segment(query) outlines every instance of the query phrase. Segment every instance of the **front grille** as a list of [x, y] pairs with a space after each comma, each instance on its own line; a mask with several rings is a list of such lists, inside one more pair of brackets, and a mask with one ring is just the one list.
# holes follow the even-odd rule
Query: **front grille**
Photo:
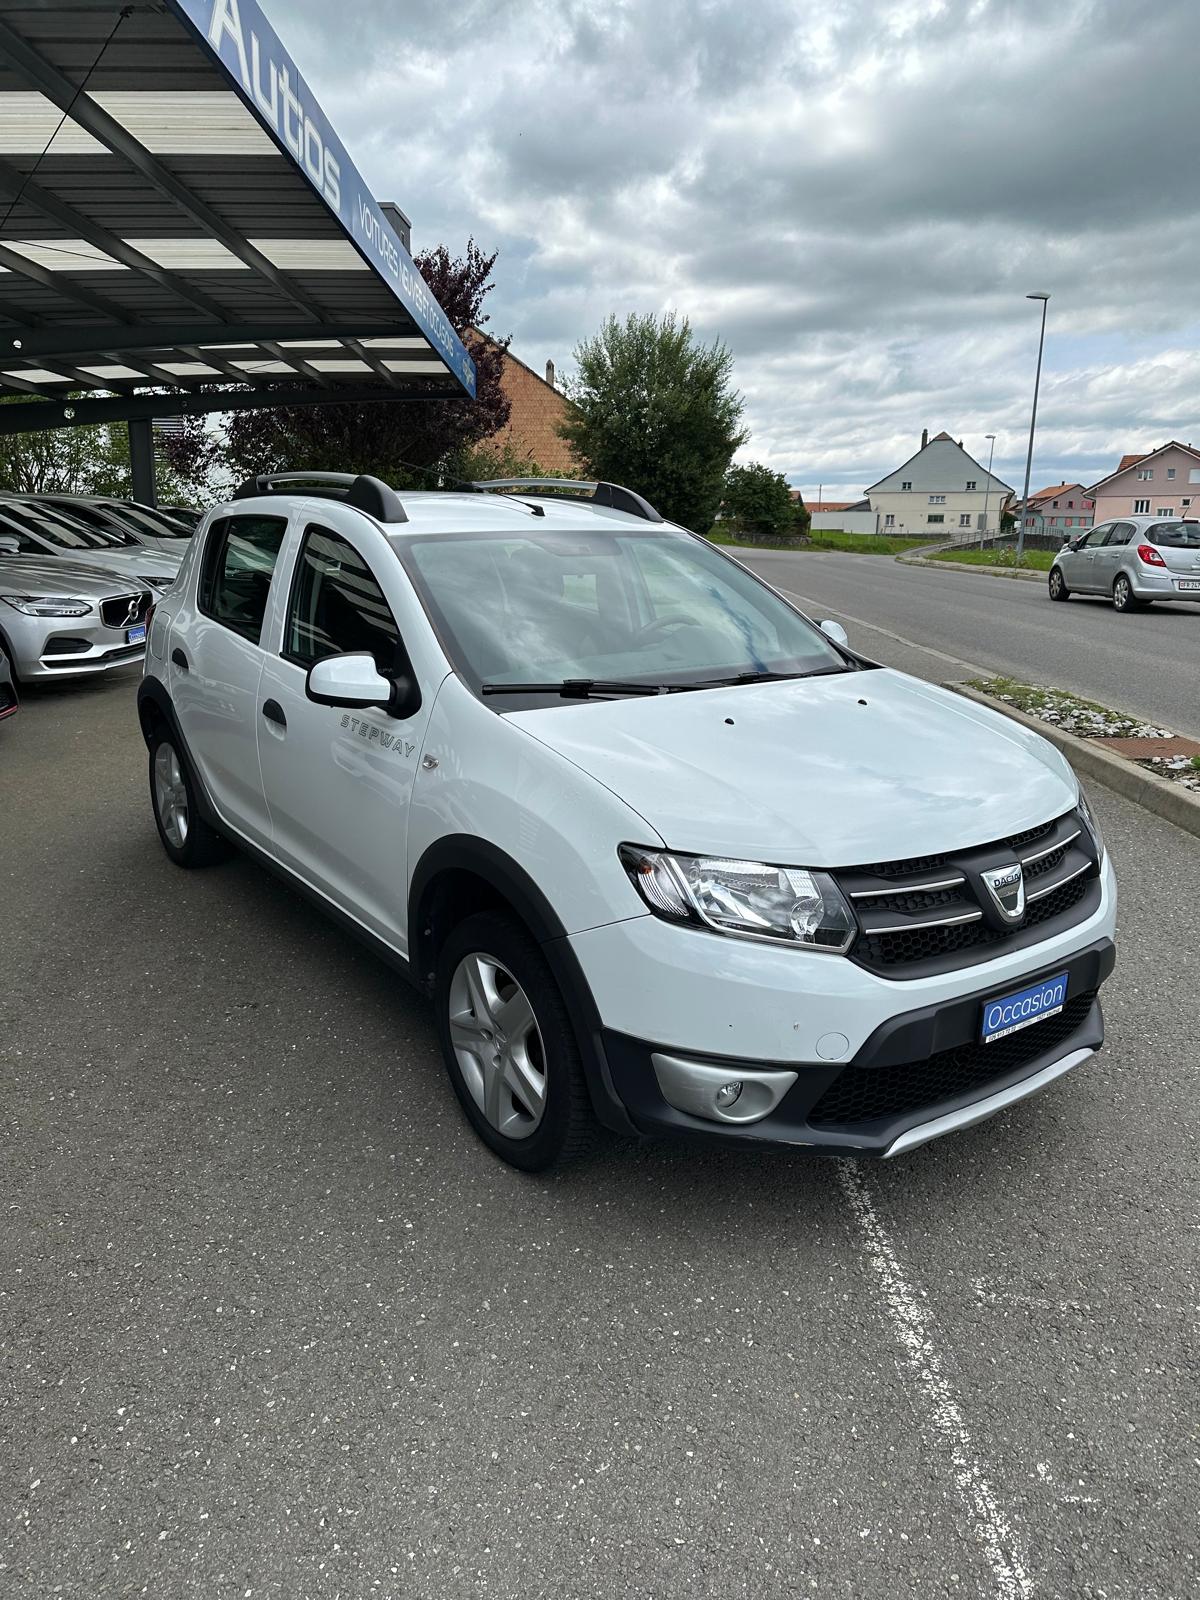
[[1068, 1001], [1062, 1012], [987, 1046], [977, 1041], [943, 1051], [925, 1060], [885, 1068], [847, 1067], [827, 1090], [809, 1114], [808, 1122], [823, 1127], [862, 1124], [925, 1110], [981, 1091], [1063, 1044], [1084, 1024], [1096, 996], [1093, 990]]
[[[849, 954], [859, 965], [892, 979], [916, 978], [990, 959], [1005, 948], [1034, 942], [1038, 936], [1030, 931], [1051, 924], [1041, 938], [1082, 921], [1099, 902], [1099, 866], [1091, 840], [1076, 811], [1062, 817], [972, 849], [839, 870], [835, 876], [854, 907], [861, 931]], [[1004, 923], [979, 879], [980, 870], [1005, 865], [1020, 860], [1025, 876], [1026, 912], [1017, 924]]]
[[[119, 598], [103, 601], [100, 607], [101, 620], [107, 626], [113, 628], [129, 627], [144, 622], [152, 603], [152, 596], [147, 590], [135, 595], [131, 593]], [[136, 606], [131, 613], [130, 606], [136, 599]]]

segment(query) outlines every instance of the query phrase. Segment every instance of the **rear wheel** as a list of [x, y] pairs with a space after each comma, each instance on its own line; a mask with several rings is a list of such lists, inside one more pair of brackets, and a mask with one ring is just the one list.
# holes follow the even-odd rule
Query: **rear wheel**
[[202, 819], [196, 804], [195, 789], [187, 763], [177, 748], [170, 730], [166, 727], [156, 730], [151, 739], [149, 754], [149, 775], [152, 807], [161, 842], [167, 854], [176, 865], [186, 868], [204, 867], [223, 859], [230, 853], [225, 840]]
[[585, 1082], [577, 1041], [562, 994], [539, 948], [523, 926], [503, 914], [488, 912], [467, 917], [449, 936], [439, 957], [435, 989], [437, 1022], [446, 1066], [461, 1106], [478, 1135], [501, 1159], [526, 1172], [542, 1171], [580, 1155], [593, 1144], [597, 1129]]
[[1057, 567], [1052, 567], [1049, 576], [1049, 596], [1054, 601], [1065, 601], [1069, 599], [1071, 594], [1061, 570]]
[[1134, 594], [1129, 579], [1124, 573], [1120, 573], [1114, 581], [1113, 590], [1113, 603], [1116, 610], [1123, 613], [1131, 612], [1142, 609], [1142, 604]]

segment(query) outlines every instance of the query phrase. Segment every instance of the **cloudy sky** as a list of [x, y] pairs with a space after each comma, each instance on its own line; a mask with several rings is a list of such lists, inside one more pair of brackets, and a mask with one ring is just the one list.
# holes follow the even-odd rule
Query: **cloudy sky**
[[492, 324], [535, 369], [550, 356], [569, 371], [571, 348], [610, 312], [677, 310], [730, 347], [752, 437], [742, 456], [769, 462], [812, 496], [853, 496], [916, 449], [922, 427], [947, 430], [986, 461], [985, 433], [996, 432], [996, 471], [1020, 490], [1037, 342], [1036, 289], [1052, 293], [1034, 475], [1037, 485], [1102, 476], [1122, 453], [1177, 438], [1200, 441], [1200, 91], [1195, 0], [604, 0], [262, 0], [377, 196], [396, 199], [413, 219], [414, 249], [442, 241], [457, 252], [470, 235], [499, 252]]

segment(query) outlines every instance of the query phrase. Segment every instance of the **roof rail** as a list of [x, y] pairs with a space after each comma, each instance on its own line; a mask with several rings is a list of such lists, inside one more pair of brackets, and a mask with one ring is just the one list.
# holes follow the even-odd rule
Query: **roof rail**
[[536, 490], [542, 493], [551, 493], [563, 491], [589, 491], [587, 498], [593, 504], [619, 510], [653, 522], [664, 522], [664, 518], [648, 501], [634, 491], [605, 481], [525, 478], [477, 480], [473, 486], [482, 492], [500, 491], [509, 489]]
[[235, 500], [272, 494], [286, 489], [303, 487], [315, 497], [335, 499], [362, 511], [383, 523], [406, 523], [409, 519], [395, 490], [378, 479], [368, 475], [320, 471], [292, 471], [280, 473], [256, 475], [242, 483], [231, 497]]

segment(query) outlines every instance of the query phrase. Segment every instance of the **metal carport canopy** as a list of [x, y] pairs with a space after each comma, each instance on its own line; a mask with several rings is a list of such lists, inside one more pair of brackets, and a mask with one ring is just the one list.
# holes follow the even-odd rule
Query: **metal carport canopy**
[[0, 392], [26, 397], [23, 404], [0, 405], [0, 433], [97, 421], [138, 420], [270, 405], [474, 396], [473, 363], [256, 0], [24, 0], [0, 0]]

